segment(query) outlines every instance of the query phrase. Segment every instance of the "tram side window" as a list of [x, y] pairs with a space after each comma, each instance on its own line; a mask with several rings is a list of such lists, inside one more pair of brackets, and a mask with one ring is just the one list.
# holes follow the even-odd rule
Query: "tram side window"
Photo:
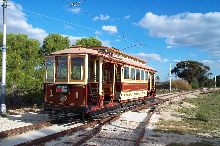
[[54, 59], [52, 58], [48, 58], [44, 61], [46, 61], [46, 69], [45, 76], [45, 80], [53, 80], [54, 78]]
[[94, 66], [94, 61], [92, 60], [90, 60], [88, 66], [88, 77], [89, 81], [95, 81], [95, 77]]
[[57, 79], [60, 80], [67, 80], [68, 76], [67, 78], [68, 72], [67, 74], [68, 70], [68, 60], [67, 56], [65, 57], [57, 57]]
[[136, 69], [136, 80], [140, 80], [140, 69]]
[[141, 80], [144, 80], [144, 70], [141, 70]]
[[99, 60], [96, 60], [96, 74], [95, 78], [98, 83], [99, 81]]
[[145, 71], [145, 80], [148, 81], [148, 71]]
[[136, 77], [135, 70], [134, 68], [131, 68], [131, 74], [130, 78], [131, 80], [135, 80], [135, 75]]
[[120, 82], [121, 80], [121, 66], [117, 66], [116, 69], [116, 81]]
[[72, 58], [71, 59], [71, 80], [83, 80], [84, 78], [84, 58], [80, 57], [74, 57]]
[[129, 79], [129, 67], [124, 67], [124, 79]]

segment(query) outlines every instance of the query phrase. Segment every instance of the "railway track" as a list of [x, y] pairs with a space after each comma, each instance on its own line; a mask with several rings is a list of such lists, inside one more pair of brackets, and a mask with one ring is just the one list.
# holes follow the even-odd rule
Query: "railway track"
[[[67, 135], [73, 135], [73, 134], [88, 128], [90, 127], [94, 127], [94, 129], [92, 128], [90, 132], [92, 133], [86, 136], [84, 134], [84, 138], [74, 143], [73, 145], [82, 145], [90, 140], [94, 137], [101, 137], [96, 134], [100, 133], [105, 125], [113, 122], [120, 118], [121, 114], [122, 113], [119, 114], [90, 121], [88, 121], [83, 124], [82, 125], [55, 133], [36, 139], [28, 141], [18, 144], [16, 144], [20, 146], [23, 145], [41, 145], [53, 140], [63, 137]], [[160, 95], [157, 97], [155, 101], [149, 101], [147, 104], [135, 107], [132, 108], [131, 111], [140, 111], [140, 110], [148, 108], [149, 109], [146, 114], [146, 119], [141, 122], [140, 121], [139, 130], [139, 136], [132, 142], [135, 142], [135, 145], [140, 145], [142, 139], [144, 135], [144, 131], [145, 125], [147, 125], [153, 112], [155, 108], [149, 108], [151, 106], [154, 106], [160, 104], [173, 98], [178, 96], [182, 96], [188, 94], [201, 93], [201, 92], [197, 90], [198, 91], [188, 92], [176, 93], [164, 95]], [[25, 129], [29, 129], [26, 131], [34, 130], [30, 128], [32, 127], [28, 128], [22, 128]], [[7, 137], [6, 136], [14, 135], [16, 134], [10, 134], [6, 135], [3, 136]], [[44, 126], [49, 126], [51, 125], [47, 124]], [[17, 134], [22, 132], [15, 132]], [[77, 124], [77, 121], [76, 123], [73, 124]], [[25, 131], [26, 130], [22, 131], [25, 132]]]

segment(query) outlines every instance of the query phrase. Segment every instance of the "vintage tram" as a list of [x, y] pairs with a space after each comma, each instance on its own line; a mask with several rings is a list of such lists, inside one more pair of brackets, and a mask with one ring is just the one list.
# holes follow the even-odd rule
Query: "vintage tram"
[[82, 115], [97, 114], [136, 104], [139, 104], [155, 96], [155, 70], [152, 68], [147, 66], [145, 61], [136, 57], [124, 53], [114, 48], [105, 47], [101, 46], [97, 47], [90, 47], [72, 46], [72, 47], [52, 53], [51, 55], [45, 57], [45, 80], [44, 84], [45, 98], [44, 96], [45, 104], [45, 110], [54, 111], [62, 113], [72, 113]]

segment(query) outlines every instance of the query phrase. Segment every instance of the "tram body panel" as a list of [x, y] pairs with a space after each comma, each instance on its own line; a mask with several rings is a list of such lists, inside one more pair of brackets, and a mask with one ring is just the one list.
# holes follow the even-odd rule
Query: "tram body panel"
[[52, 103], [56, 105], [62, 105], [69, 106], [67, 105], [74, 106], [80, 106], [88, 104], [86, 102], [87, 85], [81, 85], [63, 84], [45, 84], [45, 99], [48, 103]]

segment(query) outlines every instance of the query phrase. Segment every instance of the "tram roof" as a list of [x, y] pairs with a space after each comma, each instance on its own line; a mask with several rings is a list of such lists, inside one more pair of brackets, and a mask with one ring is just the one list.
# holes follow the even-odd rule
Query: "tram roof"
[[[111, 62], [123, 63], [134, 66], [139, 67], [150, 70], [156, 72], [156, 70], [148, 66], [146, 66], [146, 61], [143, 60], [134, 56], [126, 54], [119, 50], [115, 48], [111, 48], [103, 46], [88, 47], [76, 46], [72, 46], [69, 48], [65, 49], [51, 53], [51, 55], [55, 55], [70, 54], [89, 54], [94, 55], [101, 56], [105, 59], [110, 61]], [[122, 56], [124, 58], [115, 57], [111, 55], [114, 54]]]

